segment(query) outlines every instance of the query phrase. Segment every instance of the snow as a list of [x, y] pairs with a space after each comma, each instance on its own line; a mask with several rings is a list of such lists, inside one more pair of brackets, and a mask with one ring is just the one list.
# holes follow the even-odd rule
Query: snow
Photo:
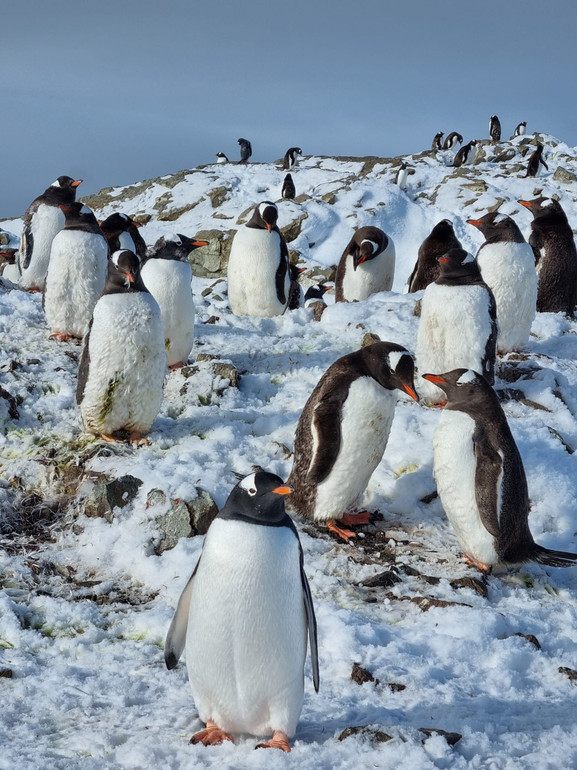
[[[319, 324], [305, 308], [272, 319], [234, 317], [228, 309], [225, 280], [203, 295], [216, 281], [193, 278], [197, 314], [192, 362], [200, 352], [231, 360], [242, 375], [238, 388], [214, 386], [206, 369], [187, 380], [180, 371], [167, 374], [163, 404], [146, 447], [111, 447], [84, 435], [74, 397], [79, 345], [50, 341], [39, 295], [0, 290], [0, 384], [18, 400], [19, 419], [10, 418], [5, 399], [0, 398], [0, 526], [0, 669], [11, 669], [13, 678], [1, 677], [0, 768], [9, 768], [302, 768], [478, 768], [500, 770], [577, 767], [576, 685], [559, 668], [577, 669], [577, 567], [564, 570], [532, 565], [496, 572], [485, 581], [486, 597], [476, 591], [481, 584], [454, 581], [480, 574], [461, 561], [456, 538], [436, 497], [432, 471], [432, 436], [440, 415], [400, 394], [385, 456], [369, 483], [364, 505], [384, 515], [350, 546], [330, 539], [325, 531], [297, 521], [319, 625], [320, 693], [315, 695], [307, 658], [305, 701], [291, 754], [253, 750], [259, 739], [247, 735], [212, 749], [187, 744], [191, 733], [200, 729], [183, 662], [172, 672], [165, 669], [162, 646], [176, 603], [201, 551], [202, 537], [182, 538], [174, 549], [155, 555], [157, 509], [145, 505], [150, 489], [163, 489], [169, 499], [193, 500], [198, 486], [209, 491], [221, 507], [240, 472], [249, 473], [254, 463], [287, 479], [298, 416], [321, 375], [336, 358], [357, 348], [366, 331], [414, 350], [418, 321], [414, 307], [423, 294], [402, 294], [421, 242], [440, 219], [450, 218], [465, 249], [475, 254], [483, 236], [465, 222], [498, 203], [525, 231], [533, 217], [517, 200], [557, 195], [571, 223], [577, 223], [576, 186], [552, 178], [558, 166], [577, 172], [576, 150], [545, 136], [552, 162], [538, 182], [513, 169], [524, 160], [484, 161], [457, 173], [430, 153], [406, 158], [414, 169], [406, 194], [393, 183], [395, 165], [382, 159], [365, 173], [365, 159], [305, 158], [293, 172], [298, 194], [309, 195], [303, 202], [277, 201], [281, 228], [305, 213], [300, 234], [290, 245], [309, 267], [335, 265], [355, 228], [370, 224], [383, 228], [396, 244], [397, 268], [393, 289], [358, 303], [329, 304]], [[577, 552], [577, 458], [566, 449], [577, 447], [577, 322], [558, 314], [537, 314], [524, 361], [509, 355], [498, 363], [496, 387], [523, 390], [523, 399], [503, 402], [527, 472], [532, 507], [530, 525], [536, 541], [550, 548]], [[152, 215], [142, 232], [148, 244], [172, 233], [238, 227], [238, 216], [263, 200], [278, 200], [284, 172], [272, 164], [228, 164], [191, 169], [174, 187], [169, 176], [146, 187], [116, 189], [98, 217], [120, 210]], [[80, 514], [81, 499], [102, 475], [112, 479], [129, 473], [144, 481], [136, 497], [109, 521]], [[400, 581], [389, 588], [367, 588], [360, 582], [389, 568], [394, 558]], [[197, 203], [174, 221], [158, 220], [155, 201], [169, 192], [174, 209]], [[339, 741], [343, 729], [362, 724], [392, 736], [384, 744], [362, 733]], [[425, 736], [419, 727], [458, 732], [463, 736], [452, 748], [441, 735]], [[356, 662], [379, 680], [360, 685], [349, 678]], [[65, 473], [75, 469], [82, 482], [74, 494], [65, 492]], [[225, 186], [225, 201], [214, 209], [208, 193]], [[22, 222], [11, 219], [2, 228], [19, 235]], [[520, 140], [499, 145], [521, 149]]]

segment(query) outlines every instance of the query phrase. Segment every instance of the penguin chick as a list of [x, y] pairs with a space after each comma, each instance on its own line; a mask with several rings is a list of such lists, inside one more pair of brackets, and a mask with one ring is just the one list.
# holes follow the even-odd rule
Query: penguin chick
[[501, 135], [501, 125], [499, 119], [496, 115], [490, 117], [489, 129], [490, 137], [492, 142], [496, 142], [500, 141]]
[[336, 302], [353, 301], [362, 301], [372, 294], [381, 291], [390, 291], [393, 281], [395, 265], [395, 247], [392, 239], [380, 229], [372, 226], [368, 226], [358, 229], [345, 249], [338, 264], [335, 281], [335, 296]]
[[549, 167], [542, 157], [544, 145], [538, 141], [536, 150], [530, 155], [525, 177], [535, 177], [539, 175], [540, 167], [542, 165], [548, 170]]
[[461, 244], [455, 234], [452, 222], [447, 219], [443, 219], [433, 227], [431, 232], [419, 247], [417, 261], [408, 281], [408, 292], [412, 293], [425, 288], [439, 277], [441, 270], [437, 259], [453, 248], [462, 248]]
[[459, 167], [466, 164], [471, 165], [474, 163], [476, 156], [476, 150], [477, 140], [471, 140], [470, 142], [459, 149], [454, 158], [453, 163], [453, 167]]
[[239, 138], [238, 143], [240, 147], [240, 158], [239, 163], [243, 164], [248, 162], [252, 154], [252, 150], [251, 143], [247, 140], [243, 138]]
[[458, 144], [462, 145], [463, 141], [463, 136], [457, 132], [451, 132], [446, 138], [443, 145], [443, 150], [450, 150], [455, 148]]
[[294, 449], [294, 464], [288, 482], [295, 489], [289, 504], [301, 515], [319, 523], [323, 523], [345, 541], [356, 534], [342, 527], [348, 525], [369, 523], [367, 512], [351, 514], [361, 503], [366, 487], [386, 448], [397, 400], [396, 389], [402, 390], [418, 402], [413, 380], [414, 366], [412, 356], [402, 346], [387, 342], [377, 342], [340, 358], [329, 367], [313, 391], [305, 406], [297, 425]]
[[444, 132], [440, 131], [435, 134], [431, 147], [432, 152], [442, 151], [442, 139], [444, 135]]
[[289, 172], [285, 177], [283, 183], [282, 187], [281, 196], [283, 199], [292, 200], [296, 197], [296, 190], [292, 176]]
[[284, 499], [292, 490], [276, 475], [260, 470], [245, 477], [234, 487], [222, 509], [209, 527], [198, 562], [181, 596], [165, 641], [165, 661], [169, 669], [174, 668], [185, 646], [188, 675], [196, 708], [206, 728], [193, 736], [190, 742], [211, 745], [232, 739], [237, 732], [258, 735], [273, 733], [272, 739], [258, 746], [290, 751], [288, 739], [294, 735], [304, 699], [304, 670], [308, 634], [315, 691], [319, 689], [319, 676], [316, 622], [311, 594], [303, 563], [303, 552], [295, 525], [285, 510]]
[[566, 567], [577, 563], [577, 554], [548, 549], [535, 543], [528, 525], [530, 506], [526, 477], [522, 461], [503, 410], [493, 389], [480, 373], [460, 368], [441, 374], [423, 373], [424, 378], [434, 383], [444, 391], [448, 400], [434, 434], [434, 475], [443, 507], [469, 562], [487, 574], [496, 565], [511, 565], [534, 561], [547, 566]]
[[299, 147], [292, 147], [287, 150], [284, 156], [283, 161], [283, 169], [288, 170], [294, 167], [302, 157], [302, 149]]

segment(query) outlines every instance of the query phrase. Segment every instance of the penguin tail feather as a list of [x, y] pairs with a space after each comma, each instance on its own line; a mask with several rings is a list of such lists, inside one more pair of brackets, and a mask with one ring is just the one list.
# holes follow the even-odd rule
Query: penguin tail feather
[[558, 567], [569, 567], [577, 564], [577, 553], [566, 552], [548, 549], [540, 545], [536, 545], [531, 558], [536, 562], [547, 566]]

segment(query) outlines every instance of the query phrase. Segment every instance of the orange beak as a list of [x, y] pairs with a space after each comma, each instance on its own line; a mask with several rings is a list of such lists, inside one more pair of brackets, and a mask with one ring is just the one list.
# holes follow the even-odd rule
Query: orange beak
[[529, 201], [521, 200], [519, 200], [518, 203], [529, 209], [532, 209], [533, 207], [533, 203]]
[[70, 211], [71, 209], [72, 208], [68, 205], [66, 204], [62, 204], [58, 206], [60, 207], [59, 208], [64, 211]]
[[74, 188], [78, 187], [82, 182], [84, 180], [80, 179], [73, 182], [72, 182], [70, 186]]
[[292, 487], [291, 487], [287, 485], [283, 485], [285, 486], [280, 486], [272, 490], [273, 493], [281, 495], [287, 495], [291, 494], [293, 490]]
[[267, 222], [265, 222], [266, 226], [268, 231], [271, 232], [271, 225]]
[[192, 245], [196, 247], [200, 247], [208, 245], [210, 243], [207, 241], [192, 241]]
[[129, 272], [125, 273], [125, 276], [128, 280], [130, 284], [134, 283], [134, 278]]
[[431, 374], [423, 374], [422, 377], [427, 380], [433, 383], [445, 383], [446, 381], [445, 379], [437, 375]]
[[414, 400], [417, 402], [419, 401], [419, 397], [413, 388], [406, 384], [403, 384], [403, 388], [408, 395]]
[[481, 224], [480, 220], [470, 219], [468, 219], [467, 222], [468, 223], [474, 226], [478, 226]]
[[450, 260], [446, 257], [443, 256], [438, 258], [438, 262], [441, 263], [445, 264], [449, 263]]

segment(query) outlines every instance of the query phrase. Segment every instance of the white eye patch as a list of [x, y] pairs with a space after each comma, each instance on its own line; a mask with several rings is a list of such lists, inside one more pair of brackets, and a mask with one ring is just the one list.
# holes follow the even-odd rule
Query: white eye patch
[[371, 246], [373, 251], [371, 252], [375, 255], [379, 248], [377, 244], [367, 239], [365, 239], [361, 242], [361, 246], [365, 243], [369, 243]]
[[457, 381], [457, 385], [467, 384], [476, 381], [477, 377], [476, 373], [472, 370], [467, 370]]
[[402, 357], [409, 354], [405, 351], [391, 351], [388, 355], [389, 366], [391, 371], [395, 371]]
[[239, 484], [241, 488], [248, 492], [249, 495], [253, 496], [257, 493], [255, 478], [256, 474], [252, 473], [244, 478]]
[[468, 253], [466, 257], [463, 261], [462, 264], [468, 264], [475, 261], [475, 257], [470, 253]]

